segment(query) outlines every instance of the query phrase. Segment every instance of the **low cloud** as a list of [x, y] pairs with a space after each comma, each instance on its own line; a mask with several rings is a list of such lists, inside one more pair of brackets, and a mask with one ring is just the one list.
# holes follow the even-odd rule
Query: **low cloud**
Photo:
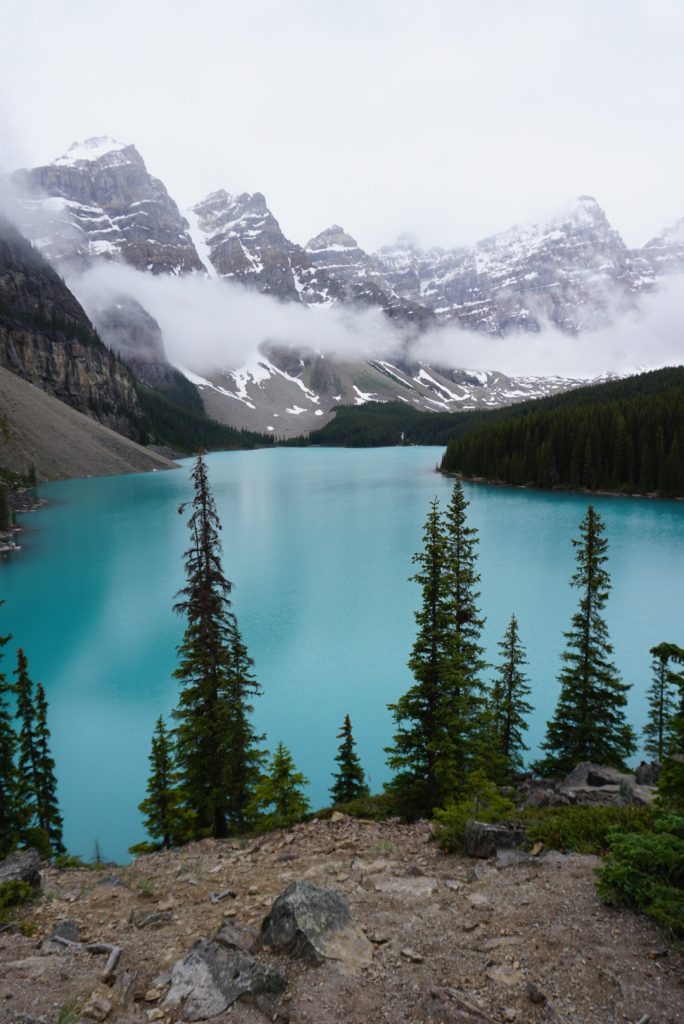
[[402, 332], [377, 309], [360, 311], [342, 307], [309, 308], [292, 303], [284, 303], [238, 284], [197, 276], [189, 277], [153, 276], [122, 265], [102, 264], [68, 281], [86, 308], [92, 310], [115, 301], [122, 294], [133, 295], [155, 318], [161, 327], [169, 361], [203, 375], [251, 364], [258, 358], [264, 344], [280, 345], [350, 361], [367, 358], [405, 358], [451, 368], [495, 369], [510, 375], [531, 375], [591, 378], [604, 373], [622, 373], [682, 362], [684, 355], [684, 277], [667, 279], [658, 290], [642, 299], [639, 313], [624, 315], [611, 327], [574, 336], [548, 326], [538, 333], [513, 333], [502, 338], [452, 327], [439, 328], [418, 336]]

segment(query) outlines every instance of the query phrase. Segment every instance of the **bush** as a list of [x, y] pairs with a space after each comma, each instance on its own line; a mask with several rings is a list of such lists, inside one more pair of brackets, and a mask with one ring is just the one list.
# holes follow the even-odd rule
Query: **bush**
[[445, 852], [455, 852], [463, 849], [467, 821], [474, 819], [483, 822], [512, 821], [516, 816], [514, 803], [500, 791], [481, 770], [470, 774], [468, 782], [468, 794], [462, 801], [449, 803], [445, 808], [435, 810], [434, 817], [441, 827], [437, 836], [438, 843]]
[[0, 884], [0, 922], [5, 924], [9, 919], [13, 908], [26, 902], [33, 897], [34, 892], [32, 887], [28, 883], [20, 881], [7, 881]]
[[345, 803], [339, 803], [327, 808], [317, 811], [314, 817], [321, 819], [329, 819], [335, 810], [352, 817], [378, 821], [385, 820], [393, 814], [390, 798], [387, 793], [373, 795], [361, 796]]
[[684, 817], [665, 816], [654, 821], [655, 831], [650, 833], [613, 833], [611, 854], [604, 866], [597, 870], [599, 896], [607, 903], [614, 906], [626, 906], [645, 913], [674, 935], [680, 937], [684, 936], [684, 837]]
[[517, 819], [525, 828], [530, 843], [542, 842], [545, 846], [559, 850], [570, 850], [582, 853], [604, 854], [611, 846], [611, 833], [615, 831], [630, 833], [649, 831], [652, 827], [652, 812], [650, 808], [631, 806], [567, 806], [529, 809], [521, 811]]

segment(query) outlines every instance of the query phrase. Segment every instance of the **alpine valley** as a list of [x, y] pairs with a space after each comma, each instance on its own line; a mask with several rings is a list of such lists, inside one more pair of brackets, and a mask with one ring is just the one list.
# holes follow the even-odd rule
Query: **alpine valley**
[[[100, 136], [75, 145], [48, 165], [15, 171], [4, 183], [6, 223], [0, 246], [0, 365], [81, 413], [137, 442], [176, 449], [251, 446], [267, 439], [300, 436], [327, 423], [337, 406], [397, 400], [419, 410], [444, 412], [492, 408], [563, 391], [585, 382], [565, 377], [507, 376], [482, 362], [476, 369], [459, 366], [458, 344], [435, 364], [418, 357], [421, 339], [495, 335], [515, 346], [518, 336], [549, 329], [567, 337], [601, 329], [638, 310], [643, 296], [657, 289], [662, 278], [684, 273], [684, 221], [680, 221], [639, 249], [629, 249], [593, 197], [579, 196], [546, 222], [517, 227], [468, 247], [422, 249], [406, 236], [369, 254], [337, 223], [302, 244], [287, 238], [261, 192], [234, 194], [220, 188], [182, 212], [161, 181], [150, 174], [137, 148]], [[104, 299], [82, 284], [95, 268], [125, 266], [144, 276], [210, 280], [213, 287], [262, 293], [271, 302], [300, 310], [310, 326], [302, 340], [265, 335], [255, 350], [236, 360], [239, 341], [226, 326], [226, 355], [208, 366], [193, 358], [193, 338], [187, 337], [187, 356], [173, 367], [161, 327], [134, 289], [122, 285]], [[327, 352], [312, 342], [322, 315], [354, 318], [369, 331], [362, 358], [356, 350]]]

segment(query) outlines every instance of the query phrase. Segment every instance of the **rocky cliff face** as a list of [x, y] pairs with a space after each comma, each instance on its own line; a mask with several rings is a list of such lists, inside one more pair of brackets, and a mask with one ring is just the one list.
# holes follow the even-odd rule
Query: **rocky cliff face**
[[283, 300], [316, 304], [327, 301], [330, 282], [325, 275], [319, 273], [304, 249], [287, 239], [261, 193], [232, 195], [223, 189], [209, 195], [189, 211], [190, 219], [194, 218], [193, 234], [211, 272], [219, 277], [236, 281]]
[[515, 330], [538, 331], [545, 321], [571, 333], [609, 324], [616, 315], [634, 306], [635, 296], [653, 287], [655, 278], [651, 263], [642, 252], [628, 250], [618, 233], [610, 225], [603, 210], [592, 197], [583, 196], [571, 203], [564, 211], [546, 223], [517, 228], [479, 242], [473, 248], [421, 250], [407, 238], [378, 252], [377, 257], [395, 291], [401, 296], [427, 305], [441, 321], [455, 321], [464, 327], [488, 333], [505, 334]]
[[648, 242], [642, 251], [643, 256], [652, 268], [655, 275], [660, 276], [666, 276], [684, 272], [684, 217], [668, 228], [660, 235]]
[[181, 273], [204, 270], [188, 232], [188, 225], [161, 181], [151, 176], [136, 148], [102, 136], [74, 144], [64, 156], [45, 166], [14, 172], [14, 181], [25, 197], [18, 207], [19, 225], [28, 237], [38, 240], [45, 256], [53, 263], [85, 266], [94, 258], [120, 259], [139, 269], [157, 273]]
[[25, 239], [6, 220], [0, 220], [0, 365], [102, 423], [131, 437], [138, 437], [140, 414], [132, 374], [100, 341], [83, 309], [57, 274]]

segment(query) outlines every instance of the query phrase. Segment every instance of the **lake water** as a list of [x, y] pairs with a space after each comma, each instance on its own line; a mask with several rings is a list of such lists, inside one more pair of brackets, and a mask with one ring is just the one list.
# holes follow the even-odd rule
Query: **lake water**
[[[375, 790], [387, 778], [383, 750], [392, 737], [392, 722], [386, 707], [412, 683], [406, 664], [415, 633], [413, 613], [419, 598], [418, 586], [408, 582], [430, 500], [437, 495], [446, 503], [452, 483], [434, 471], [443, 451], [438, 448], [283, 450], [211, 454], [208, 458], [211, 483], [223, 525], [224, 570], [234, 584], [234, 608], [265, 693], [257, 701], [255, 722], [271, 749], [282, 739], [309, 780], [313, 806], [325, 805], [341, 721], [350, 713], [361, 759]], [[158, 714], [168, 714], [176, 702], [177, 686], [171, 676], [184, 622], [171, 611], [174, 595], [182, 583], [182, 556], [189, 534], [177, 506], [192, 496], [189, 461], [178, 471], [55, 483], [41, 489], [50, 507], [24, 517], [23, 551], [0, 564], [0, 633], [12, 632], [3, 668], [13, 670], [17, 645], [25, 648], [33, 678], [46, 686], [68, 848], [89, 858], [96, 837], [108, 858], [124, 859], [129, 845], [143, 838], [137, 805], [145, 794], [150, 737]], [[527, 648], [535, 708], [528, 740], [533, 754], [556, 702], [559, 657], [578, 595], [567, 584], [574, 569], [573, 545], [588, 498], [468, 484], [469, 524], [478, 528], [482, 608], [488, 619], [484, 638], [490, 662], [499, 660], [496, 646], [514, 610]], [[645, 715], [644, 692], [650, 680], [649, 647], [661, 641], [684, 642], [684, 503], [597, 497], [593, 501], [606, 521], [613, 589], [606, 614], [623, 678], [633, 684], [629, 719], [640, 729]]]

